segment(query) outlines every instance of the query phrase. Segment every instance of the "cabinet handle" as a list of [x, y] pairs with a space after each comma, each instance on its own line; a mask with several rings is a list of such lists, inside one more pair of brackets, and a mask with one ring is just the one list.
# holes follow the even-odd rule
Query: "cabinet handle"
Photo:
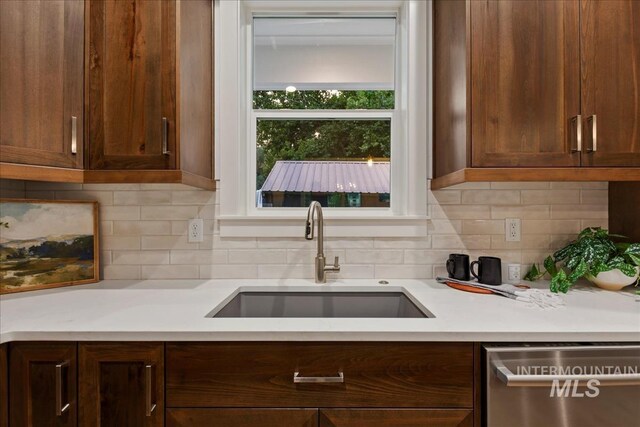
[[153, 393], [155, 389], [154, 381], [155, 379], [155, 366], [150, 364], [145, 366], [145, 385], [146, 399], [145, 412], [147, 417], [150, 417], [156, 408], [157, 404], [153, 400]]
[[171, 153], [168, 149], [168, 135], [169, 125], [167, 117], [163, 117], [162, 120], [162, 151], [163, 155], [168, 155]]
[[594, 114], [587, 119], [587, 122], [591, 121], [591, 144], [590, 148], [587, 149], [588, 152], [596, 152], [597, 150], [597, 116]]
[[293, 377], [293, 382], [296, 383], [344, 383], [344, 372], [340, 371], [337, 376], [323, 377], [306, 377], [300, 376], [298, 371], [295, 371]]
[[75, 155], [77, 152], [77, 117], [75, 116], [71, 116], [71, 153]]
[[582, 151], [582, 115], [577, 115], [571, 119], [571, 124], [575, 123], [576, 128], [575, 141], [575, 145], [572, 144], [571, 151], [573, 153]]
[[[56, 385], [56, 415], [60, 416], [69, 409], [71, 402], [63, 403], [63, 369], [68, 369], [69, 361], [63, 362], [55, 365], [56, 371], [55, 377]], [[67, 377], [65, 374], [65, 379]]]

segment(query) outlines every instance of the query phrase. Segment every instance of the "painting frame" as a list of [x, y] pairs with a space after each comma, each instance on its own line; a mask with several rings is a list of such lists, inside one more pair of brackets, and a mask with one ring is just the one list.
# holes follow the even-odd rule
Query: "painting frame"
[[0, 203], [48, 204], [74, 205], [79, 204], [91, 205], [92, 209], [93, 227], [92, 226], [93, 236], [93, 269], [93, 277], [86, 279], [70, 280], [52, 283], [38, 284], [12, 289], [6, 289], [0, 285], [0, 295], [12, 294], [22, 292], [71, 286], [95, 283], [100, 281], [100, 240], [99, 231], [100, 227], [99, 218], [99, 204], [97, 201], [75, 200], [54, 200], [32, 199], [0, 198]]

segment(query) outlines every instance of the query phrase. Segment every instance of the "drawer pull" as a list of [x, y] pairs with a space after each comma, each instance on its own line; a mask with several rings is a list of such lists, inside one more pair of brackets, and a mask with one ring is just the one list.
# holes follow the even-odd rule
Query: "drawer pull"
[[56, 395], [55, 393], [56, 403], [56, 415], [61, 416], [68, 410], [70, 406], [70, 402], [64, 403], [63, 400], [63, 382], [67, 380], [67, 374], [62, 371], [67, 370], [69, 366], [69, 361], [65, 361], [60, 363], [56, 364], [55, 369]]
[[145, 366], [145, 387], [146, 391], [145, 414], [148, 417], [152, 416], [152, 414], [156, 408], [157, 405], [154, 401], [153, 395], [155, 391], [155, 365], [150, 364]]
[[319, 377], [306, 377], [300, 376], [298, 371], [295, 371], [293, 377], [293, 382], [296, 383], [344, 383], [344, 373], [340, 371], [337, 376]]

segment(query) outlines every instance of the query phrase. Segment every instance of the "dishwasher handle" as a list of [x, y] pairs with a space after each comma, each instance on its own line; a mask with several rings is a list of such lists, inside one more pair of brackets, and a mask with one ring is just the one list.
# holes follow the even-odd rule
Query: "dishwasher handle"
[[494, 365], [497, 377], [508, 387], [547, 387], [552, 385], [554, 381], [581, 381], [598, 380], [601, 386], [619, 386], [640, 385], [640, 373], [612, 374], [586, 375], [522, 375], [513, 373], [509, 368], [503, 365]]

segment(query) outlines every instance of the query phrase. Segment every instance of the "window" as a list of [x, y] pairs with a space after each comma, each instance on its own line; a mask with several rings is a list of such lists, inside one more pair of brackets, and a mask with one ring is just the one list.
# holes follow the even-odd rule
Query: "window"
[[[309, 202], [317, 199], [324, 208], [330, 236], [334, 226], [349, 222], [344, 235], [415, 235], [425, 232], [428, 161], [427, 67], [429, 3], [421, 0], [333, 0], [314, 1], [241, 0], [237, 2], [220, 1], [217, 30], [219, 75], [217, 80], [218, 154], [220, 161], [220, 235], [285, 236], [278, 227], [293, 224], [295, 219], [303, 217]], [[392, 228], [397, 223], [404, 227], [398, 234]], [[254, 231], [239, 231], [244, 226], [255, 227]], [[370, 219], [354, 226], [353, 219]], [[299, 235], [297, 227], [291, 229], [290, 235]], [[381, 220], [392, 227], [383, 229]]]
[[253, 21], [253, 133], [255, 156], [256, 208], [306, 207], [313, 200], [328, 208], [390, 208], [391, 192], [391, 159], [392, 129], [395, 113], [395, 81], [396, 17], [365, 18], [361, 17], [255, 17]]

